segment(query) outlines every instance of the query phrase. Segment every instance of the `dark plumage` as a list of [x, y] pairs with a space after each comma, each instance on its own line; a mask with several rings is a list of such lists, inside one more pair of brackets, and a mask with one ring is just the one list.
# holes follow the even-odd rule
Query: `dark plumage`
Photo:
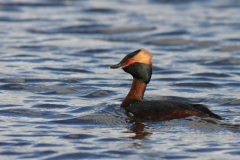
[[142, 63], [135, 62], [134, 64], [133, 62], [133, 64], [123, 68], [124, 71], [131, 74], [133, 77], [133, 78], [137, 79], [142, 82], [148, 84], [150, 81], [152, 73], [152, 67], [146, 64]]
[[[155, 100], [153, 101], [145, 101], [137, 102], [127, 105], [125, 108], [126, 111], [131, 113], [138, 117], [145, 119], [158, 120], [164, 120], [177, 119], [178, 117], [199, 116], [205, 118], [209, 117], [219, 119], [223, 119], [219, 116], [210, 111], [207, 106], [200, 104], [193, 104], [184, 102], [172, 101]], [[175, 113], [173, 115], [173, 112], [177, 112]]]

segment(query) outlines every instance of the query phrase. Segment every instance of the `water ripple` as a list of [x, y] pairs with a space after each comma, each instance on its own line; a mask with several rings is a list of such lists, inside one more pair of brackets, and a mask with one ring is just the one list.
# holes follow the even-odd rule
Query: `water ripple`
[[[128, 159], [238, 159], [240, 146], [239, 140], [240, 122], [239, 100], [240, 84], [239, 76], [240, 52], [240, 26], [239, 1], [233, 0], [225, 1], [219, 0], [201, 1], [187, 0], [105, 1], [33, 0], [1, 0], [0, 5], [0, 68], [0, 159]], [[143, 47], [152, 54], [153, 72], [151, 81], [146, 89], [144, 100], [166, 100], [199, 103], [209, 106], [213, 112], [222, 116], [224, 120], [203, 119], [196, 117], [160, 122], [142, 121], [130, 116], [119, 106], [131, 87], [132, 76], [121, 70], [110, 70], [109, 66], [118, 63], [126, 54]]]

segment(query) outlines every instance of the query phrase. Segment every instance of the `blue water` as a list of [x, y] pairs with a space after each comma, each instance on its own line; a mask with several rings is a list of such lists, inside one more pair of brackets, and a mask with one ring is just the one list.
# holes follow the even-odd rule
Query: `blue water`
[[[240, 153], [240, 51], [240, 1], [234, 0], [212, 0], [208, 1], [178, 0], [117, 0], [113, 1], [103, 0], [1, 0], [0, 5], [0, 134], [0, 159], [122, 159], [240, 159]], [[208, 105], [212, 111], [226, 119], [221, 121], [200, 119], [196, 117], [191, 117], [186, 120], [175, 120], [160, 122], [152, 122], [134, 123], [119, 106], [131, 86], [132, 77], [128, 74], [121, 70], [110, 70], [109, 66], [117, 63], [127, 54], [140, 48], [144, 48], [153, 54], [153, 72], [152, 79], [146, 90], [145, 97], [149, 99], [168, 99]]]

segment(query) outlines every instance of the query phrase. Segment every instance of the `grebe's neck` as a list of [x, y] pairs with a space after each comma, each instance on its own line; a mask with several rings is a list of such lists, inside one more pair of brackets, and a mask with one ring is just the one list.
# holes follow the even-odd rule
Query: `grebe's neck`
[[138, 80], [134, 78], [132, 84], [131, 88], [128, 94], [124, 100], [123, 101], [121, 105], [122, 108], [126, 108], [124, 107], [130, 104], [135, 102], [139, 102], [143, 100], [144, 93], [146, 88], [147, 84], [145, 84], [145, 83]]

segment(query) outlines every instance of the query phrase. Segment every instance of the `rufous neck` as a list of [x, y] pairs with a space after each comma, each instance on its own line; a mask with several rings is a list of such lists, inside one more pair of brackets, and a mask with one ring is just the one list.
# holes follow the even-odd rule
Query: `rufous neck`
[[143, 82], [140, 81], [136, 79], [133, 79], [132, 85], [130, 90], [128, 94], [124, 100], [123, 101], [121, 105], [122, 109], [123, 108], [128, 105], [135, 102], [139, 102], [143, 100], [144, 93], [147, 85]]

